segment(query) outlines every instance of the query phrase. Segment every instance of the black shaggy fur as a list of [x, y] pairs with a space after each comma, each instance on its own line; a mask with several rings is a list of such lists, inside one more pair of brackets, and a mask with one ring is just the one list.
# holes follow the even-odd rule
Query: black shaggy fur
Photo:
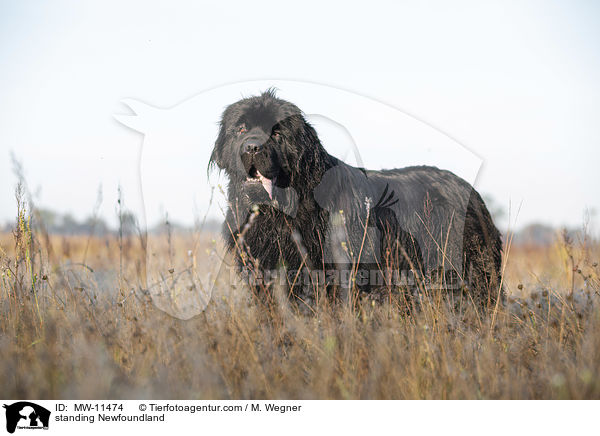
[[[274, 92], [269, 90], [258, 96], [243, 99], [225, 109], [211, 160], [229, 176], [228, 194], [229, 206], [224, 227], [224, 234], [229, 248], [236, 253], [238, 264], [242, 271], [266, 272], [285, 266], [295, 287], [290, 293], [308, 298], [312, 288], [298, 280], [298, 271], [322, 271], [327, 282], [331, 283], [331, 272], [350, 271], [360, 291], [371, 292], [382, 284], [373, 282], [371, 271], [409, 271], [422, 284], [429, 286], [442, 280], [445, 288], [466, 290], [469, 297], [483, 305], [494, 304], [500, 295], [501, 238], [481, 197], [468, 183], [450, 172], [433, 167], [421, 166], [379, 171], [370, 171], [350, 166], [327, 153], [314, 130], [296, 106], [275, 96]], [[336, 289], [353, 287], [338, 276]]]

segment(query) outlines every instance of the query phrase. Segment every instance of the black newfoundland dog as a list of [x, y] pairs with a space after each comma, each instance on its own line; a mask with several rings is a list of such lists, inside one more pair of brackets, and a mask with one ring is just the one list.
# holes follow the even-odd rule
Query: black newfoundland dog
[[324, 288], [328, 295], [347, 295], [349, 289], [376, 295], [382, 289], [403, 289], [408, 295], [434, 288], [450, 290], [484, 306], [492, 306], [503, 293], [501, 287], [501, 237], [481, 197], [467, 182], [448, 171], [426, 166], [374, 171], [353, 167], [328, 154], [313, 128], [294, 104], [277, 98], [271, 89], [260, 95], [243, 99], [226, 108], [210, 162], [226, 172], [229, 178], [228, 193], [229, 206], [224, 226], [224, 235], [229, 249], [235, 253], [239, 269], [263, 289], [285, 270], [285, 283], [291, 295], [305, 301]]

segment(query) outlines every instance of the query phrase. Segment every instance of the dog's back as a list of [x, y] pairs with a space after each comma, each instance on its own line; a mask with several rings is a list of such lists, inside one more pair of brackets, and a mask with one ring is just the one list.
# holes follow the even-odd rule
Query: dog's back
[[446, 287], [466, 287], [472, 298], [484, 305], [493, 304], [500, 294], [501, 237], [481, 197], [471, 185], [451, 172], [428, 166], [419, 166], [380, 171], [362, 170], [339, 162], [324, 177], [321, 186], [315, 190], [315, 198], [320, 205], [330, 211], [330, 248], [329, 257], [335, 264], [359, 262], [364, 265], [374, 265], [380, 268], [385, 265], [416, 271], [431, 284], [435, 282]]

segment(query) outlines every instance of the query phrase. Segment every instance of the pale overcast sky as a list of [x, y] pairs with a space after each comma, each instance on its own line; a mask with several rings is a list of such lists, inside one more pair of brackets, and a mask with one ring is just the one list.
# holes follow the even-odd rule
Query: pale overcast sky
[[[137, 2], [12, 2], [0, 0], [0, 223], [15, 214], [13, 190], [16, 182], [11, 169], [10, 151], [21, 161], [38, 205], [84, 218], [93, 210], [99, 185], [103, 191], [102, 215], [113, 220], [118, 184], [122, 184], [127, 204], [139, 204], [139, 157], [143, 136], [117, 122], [112, 115], [129, 112], [121, 101], [127, 97], [159, 108], [184, 107], [186, 102], [203, 101], [201, 122], [214, 126], [226, 101], [202, 99], [203, 92], [231, 84], [261, 81], [277, 84], [283, 97], [298, 95], [287, 82], [307, 82], [348, 92], [394, 107], [455, 139], [483, 161], [474, 185], [507, 210], [522, 204], [517, 226], [537, 221], [555, 225], [581, 225], [585, 208], [600, 211], [600, 4], [592, 1], [402, 2], [325, 3], [321, 1], [285, 2]], [[196, 144], [188, 139], [178, 145], [194, 148], [183, 161], [163, 162], [144, 189], [145, 204], [163, 204], [151, 184], [207, 186], [205, 162], [191, 158], [210, 155], [213, 137]], [[377, 145], [356, 143], [369, 167], [386, 168], [416, 163], [409, 152], [431, 133], [412, 137], [403, 123], [372, 136]], [[328, 117], [327, 106], [316, 104], [329, 95], [315, 87], [301, 99], [319, 115]], [[345, 128], [369, 129], [371, 112]], [[191, 201], [177, 190], [169, 190], [170, 200], [183, 204]], [[462, 154], [457, 152], [455, 162], [444, 160], [461, 175]], [[207, 207], [200, 196], [194, 210], [201, 216]], [[259, 90], [257, 83], [242, 89], [246, 96]], [[160, 215], [156, 208], [148, 211], [149, 223]], [[161, 149], [169, 146], [169, 138], [156, 142]], [[336, 151], [333, 139], [324, 147]]]

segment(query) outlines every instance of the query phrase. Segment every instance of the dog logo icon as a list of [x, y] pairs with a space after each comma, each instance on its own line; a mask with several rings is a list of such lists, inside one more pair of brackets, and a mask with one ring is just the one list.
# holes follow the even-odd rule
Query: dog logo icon
[[34, 403], [22, 401], [7, 405], [2, 405], [6, 410], [6, 428], [9, 433], [14, 433], [16, 429], [48, 429], [50, 416], [51, 412], [45, 408]]

